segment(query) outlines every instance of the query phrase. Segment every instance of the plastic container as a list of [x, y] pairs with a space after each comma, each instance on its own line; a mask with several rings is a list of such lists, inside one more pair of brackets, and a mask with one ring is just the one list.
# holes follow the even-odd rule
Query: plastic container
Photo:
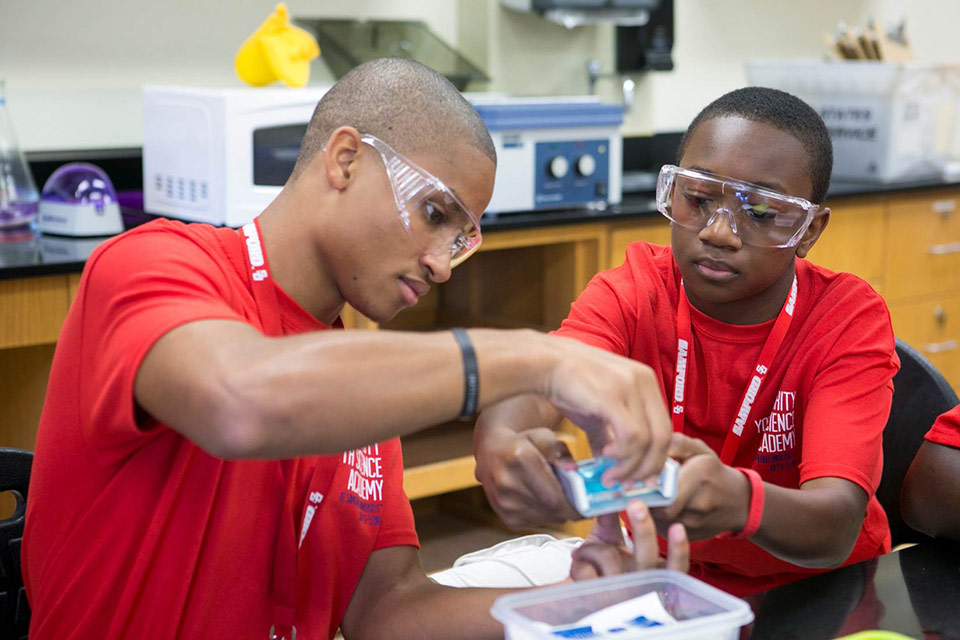
[[7, 110], [4, 89], [4, 82], [0, 79], [0, 229], [7, 229], [25, 226], [33, 222], [37, 214], [39, 196], [28, 165], [24, 156], [17, 143], [12, 124]]
[[928, 179], [941, 176], [947, 163], [960, 155], [960, 127], [958, 121], [960, 102], [960, 65], [920, 63], [895, 63], [872, 61], [754, 60], [746, 63], [747, 78], [751, 85], [777, 88], [796, 95], [819, 111], [830, 131], [834, 149], [834, 178], [879, 182], [897, 182]]
[[[515, 593], [498, 598], [491, 609], [491, 615], [504, 624], [506, 640], [556, 640], [560, 638], [615, 638], [619, 640], [648, 639], [737, 640], [740, 627], [753, 621], [754, 615], [747, 603], [685, 574], [666, 570], [651, 570]], [[667, 612], [677, 621], [673, 624], [644, 628], [627, 625], [621, 630], [611, 633], [573, 633], [556, 631], [547, 627], [566, 627], [613, 605], [649, 594], [656, 593]]]

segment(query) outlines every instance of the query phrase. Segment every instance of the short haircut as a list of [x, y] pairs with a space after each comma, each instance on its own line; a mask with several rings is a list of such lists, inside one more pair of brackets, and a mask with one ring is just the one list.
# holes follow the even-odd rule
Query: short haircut
[[816, 203], [823, 203], [827, 195], [833, 163], [833, 149], [828, 129], [819, 114], [809, 105], [795, 96], [776, 89], [760, 87], [746, 87], [727, 93], [705, 107], [693, 120], [683, 137], [678, 150], [678, 164], [683, 155], [689, 139], [701, 124], [712, 119], [726, 117], [738, 117], [751, 121], [770, 125], [793, 136], [802, 144], [806, 152], [807, 169], [814, 191], [808, 196]]
[[452, 143], [464, 141], [481, 151], [496, 164], [496, 151], [488, 130], [477, 112], [445, 77], [423, 64], [404, 58], [380, 58], [360, 64], [342, 77], [319, 101], [308, 125], [291, 178], [295, 179], [325, 145], [333, 131], [342, 126], [352, 126], [364, 134], [370, 134], [386, 142], [400, 153], [429, 153], [443, 157], [448, 153]]

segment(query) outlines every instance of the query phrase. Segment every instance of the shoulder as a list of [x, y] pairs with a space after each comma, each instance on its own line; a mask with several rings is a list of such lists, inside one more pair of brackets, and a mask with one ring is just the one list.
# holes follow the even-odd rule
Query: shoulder
[[133, 273], [158, 267], [180, 265], [199, 271], [213, 267], [225, 262], [227, 257], [222, 244], [217, 237], [231, 231], [204, 224], [191, 224], [165, 219], [157, 219], [112, 238], [97, 247], [88, 260], [84, 276], [93, 271], [102, 272], [106, 270], [112, 274]]
[[651, 244], [643, 241], [639, 241], [629, 244], [626, 250], [624, 263], [620, 266], [601, 273], [609, 282], [616, 283], [620, 287], [628, 287], [647, 293], [675, 285], [677, 279], [675, 263], [671, 247]]
[[885, 302], [869, 283], [853, 274], [833, 271], [800, 258], [797, 262], [798, 287], [807, 291], [803, 296], [808, 312], [836, 317], [853, 316], [865, 316], [889, 323], [889, 314]]

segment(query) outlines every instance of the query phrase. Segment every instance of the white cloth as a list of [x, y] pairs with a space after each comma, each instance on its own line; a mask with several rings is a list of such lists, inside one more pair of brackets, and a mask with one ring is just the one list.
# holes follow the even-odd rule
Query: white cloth
[[443, 585], [461, 587], [517, 588], [549, 585], [568, 578], [572, 561], [571, 553], [583, 542], [582, 538], [557, 539], [547, 534], [534, 534], [505, 541], [491, 547], [466, 554], [457, 559], [452, 568], [429, 575], [431, 579]]

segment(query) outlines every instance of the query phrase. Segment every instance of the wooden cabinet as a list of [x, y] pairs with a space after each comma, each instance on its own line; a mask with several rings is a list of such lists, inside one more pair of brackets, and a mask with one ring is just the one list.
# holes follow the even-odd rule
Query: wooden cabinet
[[926, 301], [902, 304], [891, 305], [890, 309], [895, 335], [920, 351], [947, 379], [956, 388], [960, 388], [960, 291], [949, 297], [939, 297]]
[[886, 222], [887, 212], [886, 204], [880, 199], [841, 200], [832, 206], [830, 221], [820, 238], [807, 257], [810, 261], [835, 271], [853, 273], [866, 280], [880, 293], [884, 294], [887, 238]]
[[899, 198], [891, 202], [889, 209], [889, 244], [887, 248], [889, 278], [887, 294], [890, 301], [894, 303], [936, 294], [960, 292], [960, 207], [960, 192], [949, 191], [915, 198]]
[[[850, 197], [831, 201], [832, 215], [829, 226], [807, 258], [834, 270], [852, 272], [869, 281], [889, 302], [896, 334], [923, 352], [957, 389], [960, 384], [960, 189], [942, 189], [891, 196]], [[638, 240], [667, 245], [671, 240], [668, 220], [654, 216], [636, 219], [486, 233], [481, 250], [416, 306], [383, 325], [384, 329], [429, 330], [460, 326], [554, 329], [567, 314], [570, 305], [596, 272], [622, 264], [627, 244]], [[0, 418], [0, 445], [32, 448], [56, 337], [77, 288], [79, 274], [0, 281], [0, 379], [4, 380]], [[476, 485], [471, 444], [472, 424], [453, 423], [432, 428], [404, 439], [405, 487], [413, 498], [426, 497]], [[588, 456], [587, 444], [578, 430], [566, 424], [564, 436], [577, 456]], [[375, 329], [379, 326], [347, 307], [342, 316], [346, 328]]]

